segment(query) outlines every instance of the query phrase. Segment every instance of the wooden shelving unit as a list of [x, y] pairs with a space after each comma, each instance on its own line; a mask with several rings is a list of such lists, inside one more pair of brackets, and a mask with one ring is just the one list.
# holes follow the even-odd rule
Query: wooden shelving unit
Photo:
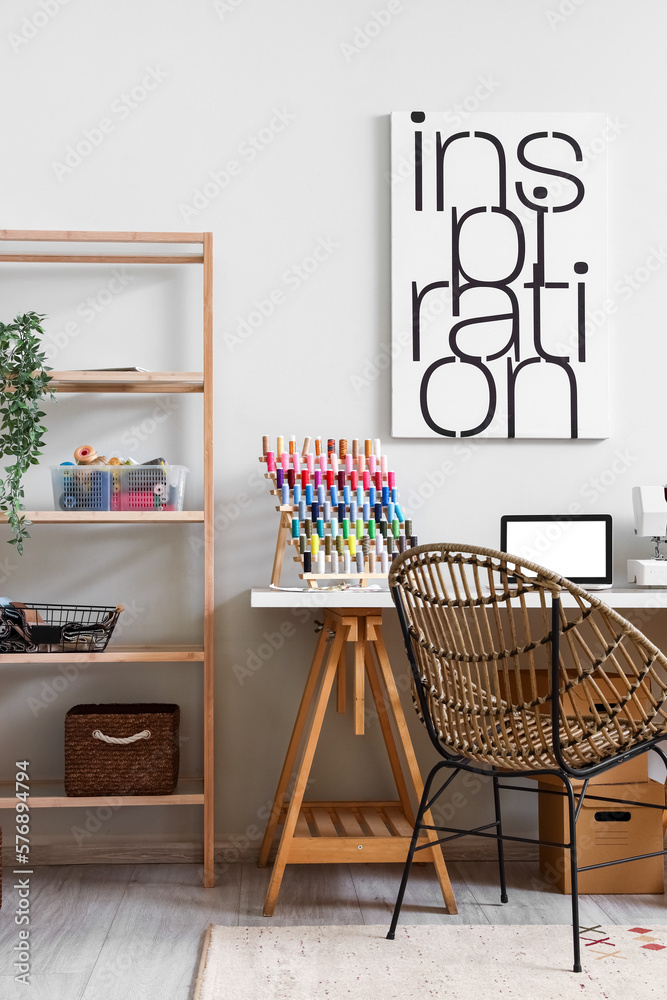
[[[203, 862], [205, 887], [214, 886], [214, 866], [213, 701], [214, 697], [213, 440], [212, 233], [101, 232], [0, 230], [0, 245], [13, 242], [45, 244], [56, 243], [147, 245], [192, 245], [198, 249], [190, 253], [85, 250], [81, 252], [0, 252], [0, 262], [102, 264], [201, 264], [203, 272], [203, 372], [146, 372], [70, 371], [52, 372], [52, 386], [57, 392], [108, 393], [200, 393], [203, 397], [204, 510], [171, 512], [64, 511], [25, 511], [27, 518], [34, 524], [185, 524], [204, 524], [204, 597], [202, 646], [111, 646], [102, 653], [0, 654], [0, 668], [3, 664], [120, 663], [202, 663], [204, 679], [203, 710], [204, 777], [181, 779], [173, 795], [118, 797], [119, 806], [201, 806], [204, 813]], [[105, 805], [106, 797], [67, 797], [62, 783], [35, 780], [31, 784], [31, 808], [78, 808]], [[15, 807], [17, 799], [3, 792], [0, 784], [0, 809]]]

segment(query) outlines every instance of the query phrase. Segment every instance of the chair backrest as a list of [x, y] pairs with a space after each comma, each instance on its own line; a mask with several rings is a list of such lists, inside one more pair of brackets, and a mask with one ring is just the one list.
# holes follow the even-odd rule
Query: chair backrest
[[667, 689], [667, 659], [640, 631], [594, 596], [543, 567], [492, 549], [443, 543], [410, 548], [393, 562], [389, 581], [399, 612], [413, 672], [414, 689], [432, 739], [457, 754], [519, 771], [559, 766], [552, 734], [552, 600], [566, 593], [571, 608], [560, 607], [558, 693], [560, 714], [559, 743], [568, 767], [584, 768], [608, 759], [641, 741], [652, 739], [664, 729], [667, 716], [663, 703]]

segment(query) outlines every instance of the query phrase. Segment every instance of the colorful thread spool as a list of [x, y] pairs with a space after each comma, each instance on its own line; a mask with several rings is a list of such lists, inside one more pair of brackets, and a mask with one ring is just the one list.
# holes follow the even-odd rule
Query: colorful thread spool
[[276, 468], [276, 485], [278, 489], [282, 488], [284, 480], [284, 474], [282, 468]]
[[395, 472], [390, 470], [387, 474], [387, 484], [390, 489], [395, 488]]
[[300, 458], [299, 453], [295, 451], [292, 455], [292, 460], [294, 472], [299, 475], [300, 469]]
[[319, 457], [322, 453], [322, 446], [320, 437], [316, 437], [314, 444], [315, 448], [315, 455]]
[[356, 519], [356, 537], [358, 541], [363, 537], [364, 531], [364, 521], [361, 519]]
[[346, 478], [346, 474], [344, 470], [339, 470], [337, 477], [337, 484], [339, 490], [343, 490], [345, 486]]
[[299, 538], [300, 534], [300, 522], [298, 518], [292, 518], [292, 538]]
[[375, 519], [378, 523], [382, 521], [383, 511], [383, 507], [381, 503], [377, 502], [374, 506], [374, 513]]
[[347, 484], [343, 488], [343, 501], [345, 505], [349, 505], [351, 493], [350, 488]]
[[299, 501], [298, 510], [300, 522], [304, 520], [306, 516], [306, 501], [302, 499]]
[[364, 470], [362, 482], [363, 482], [363, 489], [367, 491], [370, 487], [370, 474], [369, 470]]
[[271, 472], [275, 472], [275, 453], [269, 450], [266, 454], [267, 471]]
[[346, 540], [350, 537], [350, 519], [344, 518], [342, 522], [343, 538]]
[[290, 438], [288, 448], [289, 446], [289, 451], [290, 457], [296, 453], [296, 440], [294, 434]]
[[305, 534], [310, 537], [312, 533], [312, 519], [307, 517], [303, 519], [303, 521]]
[[287, 479], [289, 487], [293, 488], [295, 484], [295, 472], [293, 468], [289, 468], [287, 471]]
[[366, 466], [366, 462], [364, 454], [360, 454], [358, 458], [357, 465], [357, 470], [359, 475], [362, 475], [365, 470]]
[[370, 505], [367, 501], [363, 505], [363, 521], [368, 522], [370, 515]]
[[324, 538], [324, 550], [326, 556], [330, 556], [332, 551], [331, 546], [331, 538], [328, 534]]
[[319, 538], [319, 534], [312, 534], [311, 537], [310, 549], [312, 557], [318, 554], [320, 545]]
[[374, 476], [376, 471], [376, 460], [375, 455], [371, 454], [368, 459], [368, 468], [371, 475]]
[[303, 489], [310, 483], [310, 475], [308, 469], [303, 469], [301, 472], [301, 485]]
[[330, 491], [331, 504], [337, 507], [338, 503], [338, 491], [335, 485], [332, 485]]
[[364, 448], [364, 453], [367, 460], [372, 453], [372, 443], [371, 439], [365, 439]]
[[303, 563], [304, 573], [309, 574], [311, 571], [311, 553], [307, 551], [303, 553]]
[[328, 469], [326, 472], [326, 484], [328, 490], [334, 485], [334, 473], [332, 469]]
[[331, 515], [332, 505], [329, 501], [325, 500], [323, 504], [323, 519], [327, 522], [331, 520]]
[[333, 575], [337, 575], [339, 571], [339, 555], [336, 550], [332, 550], [331, 555], [331, 572]]
[[312, 475], [314, 471], [314, 455], [310, 452], [306, 455], [307, 469], [310, 475]]
[[306, 551], [306, 544], [307, 540], [305, 535], [301, 534], [299, 537], [299, 549], [300, 555], [304, 555]]
[[346, 508], [347, 506], [345, 502], [339, 500], [337, 511], [338, 513], [338, 518], [341, 522], [345, 518], [346, 514]]
[[382, 503], [385, 507], [390, 501], [390, 492], [388, 486], [382, 486]]
[[383, 539], [387, 539], [388, 535], [388, 526], [387, 521], [383, 519], [379, 523], [380, 532]]
[[319, 510], [320, 506], [319, 502], [314, 500], [311, 506], [311, 514], [313, 522], [316, 522], [319, 517]]
[[352, 533], [348, 540], [348, 545], [350, 556], [354, 558], [356, 553], [357, 546], [356, 543], [356, 539]]
[[370, 539], [375, 539], [376, 535], [376, 523], [374, 518], [370, 518], [368, 521], [368, 535]]
[[358, 484], [358, 476], [357, 471], [353, 470], [350, 475], [350, 487], [353, 492], [357, 490]]
[[337, 538], [339, 531], [339, 522], [334, 516], [330, 521], [330, 533], [332, 538], [335, 539]]
[[353, 470], [353, 460], [352, 456], [348, 453], [345, 459], [345, 473], [348, 478]]
[[317, 486], [317, 499], [318, 503], [323, 504], [325, 499], [325, 489], [324, 485]]
[[339, 439], [339, 458], [342, 460], [346, 458], [347, 452], [347, 439]]
[[328, 454], [335, 453], [335, 439], [333, 438], [329, 438], [327, 444], [327, 452]]
[[298, 505], [301, 499], [301, 487], [299, 483], [295, 482], [293, 489], [293, 501], [295, 505]]
[[395, 503], [395, 513], [397, 518], [399, 519], [400, 523], [404, 523], [405, 519], [402, 509], [399, 503]]
[[290, 501], [290, 490], [288, 484], [284, 483], [281, 489], [281, 505], [284, 506], [288, 505]]
[[364, 490], [362, 486], [358, 486], [356, 492], [356, 501], [358, 506], [363, 506], [364, 498]]
[[314, 487], [317, 488], [322, 484], [322, 472], [319, 468], [313, 472], [313, 479]]
[[400, 521], [395, 517], [392, 521], [392, 534], [395, 539], [398, 539], [400, 535]]
[[398, 540], [397, 538], [398, 548], [399, 552], [402, 553], [406, 550], [406, 539], [404, 535], [399, 535]]
[[388, 465], [388, 460], [386, 455], [382, 455], [380, 462], [380, 470], [383, 476], [387, 475]]
[[309, 483], [306, 487], [305, 492], [305, 500], [308, 505], [312, 504], [314, 495], [313, 490], [313, 485]]
[[284, 440], [283, 436], [277, 436], [276, 454], [282, 455], [284, 448]]
[[408, 537], [412, 535], [412, 520], [410, 519], [406, 519], [405, 522], [405, 533]]
[[357, 519], [358, 505], [356, 501], [352, 499], [349, 505], [349, 517], [350, 521], [354, 523]]
[[325, 538], [325, 534], [324, 521], [322, 518], [317, 518], [317, 533], [320, 538]]
[[359, 456], [359, 439], [352, 439], [352, 457], [356, 460]]
[[384, 574], [388, 573], [388, 554], [386, 551], [382, 551], [380, 555], [381, 565], [381, 572]]
[[369, 489], [368, 494], [369, 503], [371, 507], [375, 507], [377, 496], [377, 491], [375, 486], [371, 486]]
[[345, 575], [350, 575], [351, 571], [351, 559], [349, 551], [345, 551], [343, 555], [343, 571]]
[[364, 556], [362, 551], [358, 549], [356, 556], [356, 569], [359, 574], [364, 574]]

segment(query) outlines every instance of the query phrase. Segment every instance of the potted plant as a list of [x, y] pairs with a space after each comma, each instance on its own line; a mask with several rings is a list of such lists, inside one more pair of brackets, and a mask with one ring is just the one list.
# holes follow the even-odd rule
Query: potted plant
[[15, 462], [4, 466], [4, 477], [0, 477], [0, 511], [6, 513], [13, 536], [9, 541], [22, 556], [24, 540], [30, 537], [27, 527], [31, 523], [22, 513], [24, 495], [21, 477], [30, 466], [38, 463], [46, 430], [41, 421], [45, 414], [39, 407], [45, 398], [53, 398], [53, 392], [47, 387], [52, 378], [46, 373], [51, 370], [44, 363], [46, 354], [41, 350], [42, 322], [45, 317], [34, 312], [19, 315], [9, 324], [0, 323], [0, 457], [12, 456]]

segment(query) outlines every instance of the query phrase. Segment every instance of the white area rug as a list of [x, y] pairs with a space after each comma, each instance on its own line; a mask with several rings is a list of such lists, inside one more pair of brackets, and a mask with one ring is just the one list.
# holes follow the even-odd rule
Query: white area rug
[[667, 976], [667, 927], [629, 927], [582, 928], [582, 974], [572, 973], [572, 930], [565, 926], [447, 926], [440, 925], [398, 926], [395, 941], [386, 940], [386, 926], [268, 927], [244, 928], [210, 927], [206, 934], [194, 1000], [438, 1000], [599, 1000], [651, 1000], [665, 995]]

